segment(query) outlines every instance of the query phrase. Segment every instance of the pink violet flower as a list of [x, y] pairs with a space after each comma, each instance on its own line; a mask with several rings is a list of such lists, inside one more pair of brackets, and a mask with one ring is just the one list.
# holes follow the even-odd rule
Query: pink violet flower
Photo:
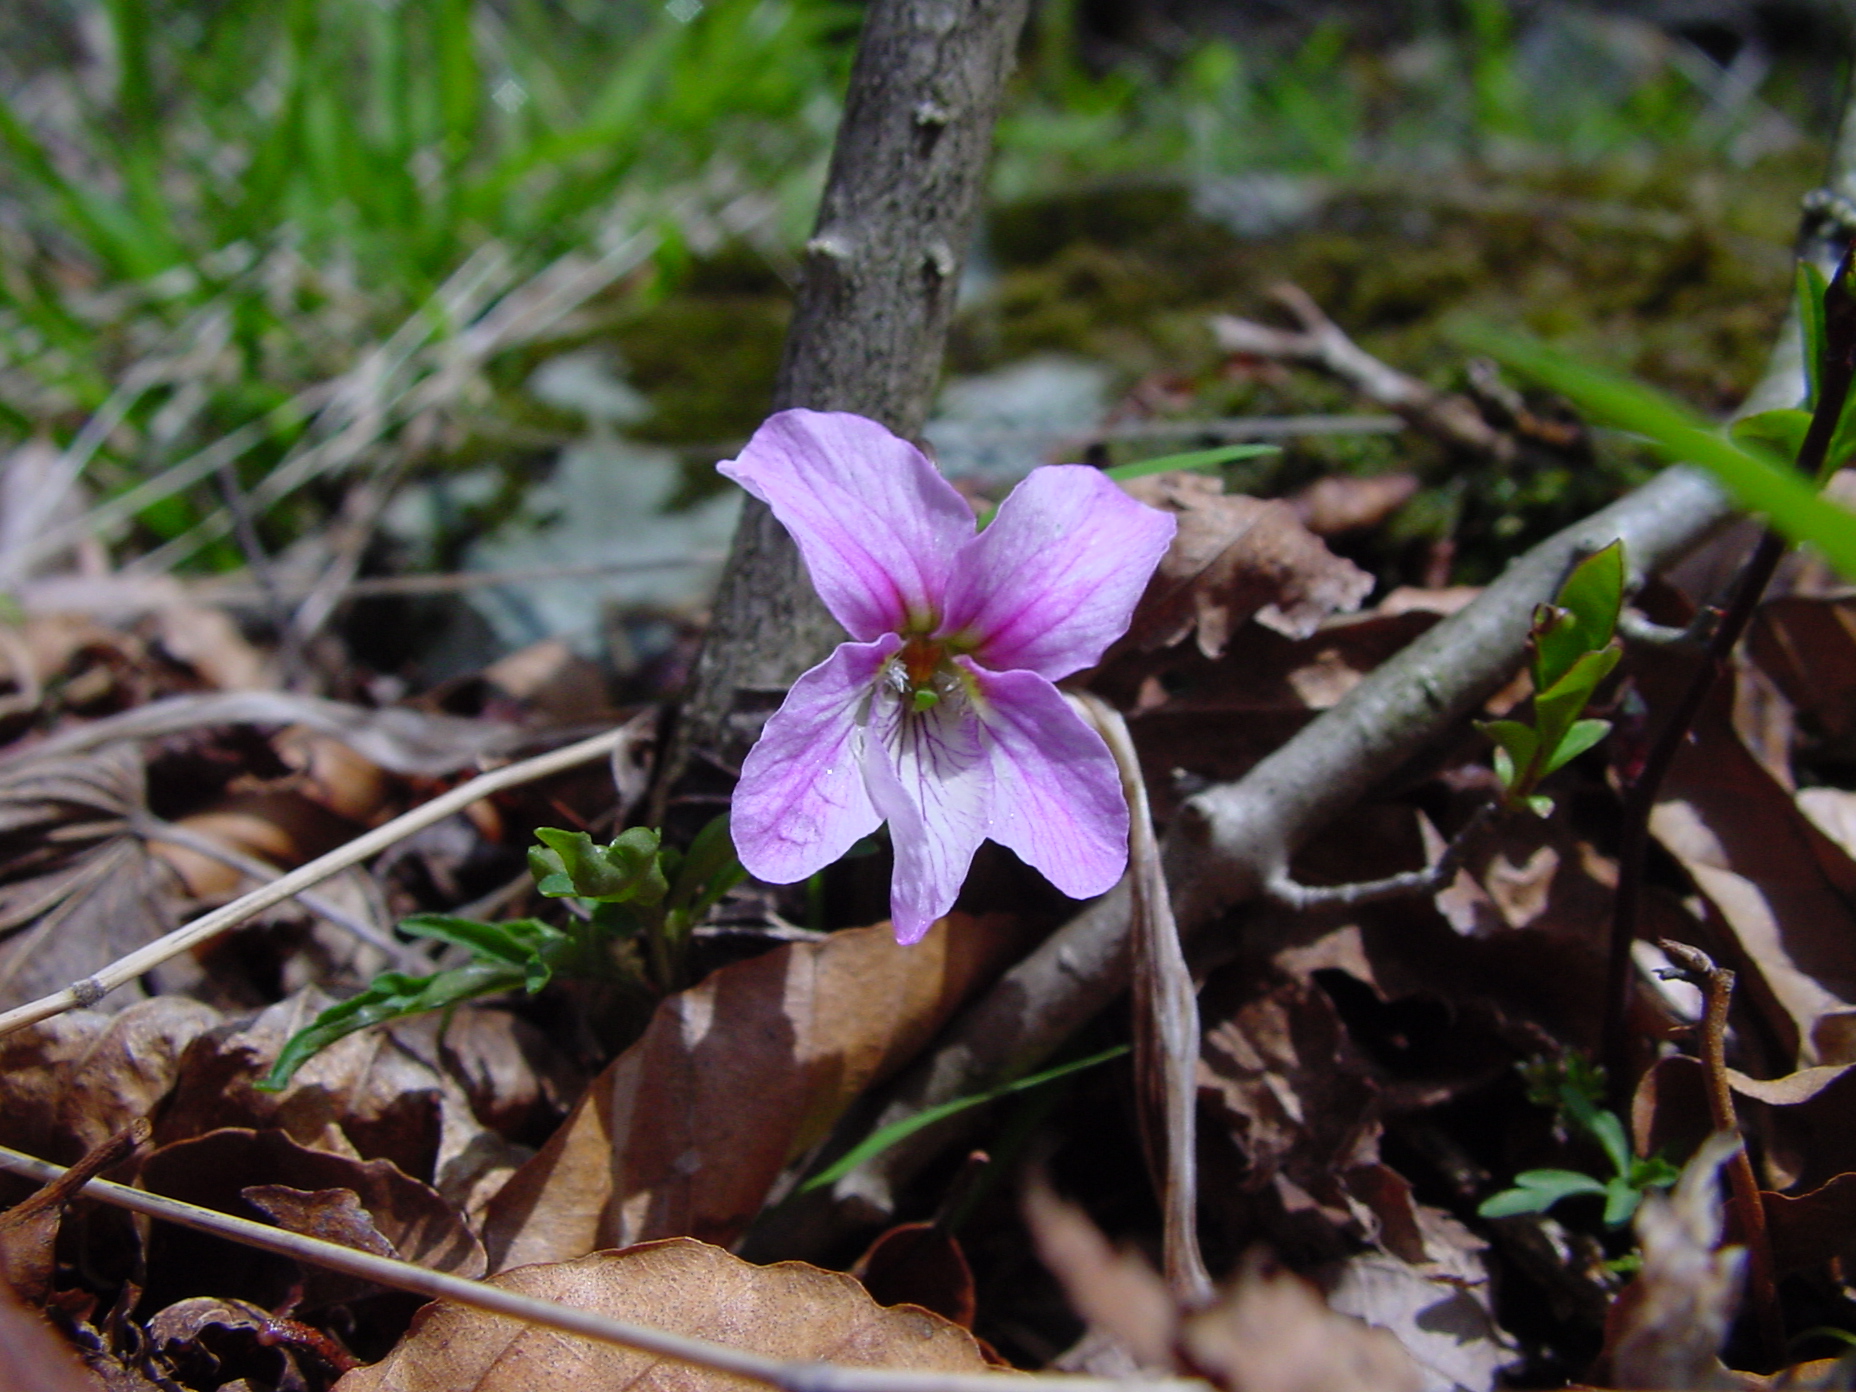
[[1125, 869], [1129, 821], [1116, 767], [1101, 737], [1069, 706], [1052, 682], [1091, 665], [1122, 632], [1177, 526], [1172, 517], [1137, 502], [1097, 470], [1076, 465], [1039, 467], [1022, 480], [981, 531], [970, 507], [920, 451], [879, 424], [854, 414], [787, 410], [766, 420], [738, 458], [717, 467], [772, 510], [796, 541], [819, 595], [852, 639], [798, 679], [746, 759], [732, 805], [732, 833], [742, 865], [764, 883], [794, 883], [833, 862], [887, 819], [893, 844], [892, 921], [899, 943], [914, 943], [952, 907], [979, 843], [991, 837], [1037, 868], [1061, 891], [1078, 899], [1107, 891]]

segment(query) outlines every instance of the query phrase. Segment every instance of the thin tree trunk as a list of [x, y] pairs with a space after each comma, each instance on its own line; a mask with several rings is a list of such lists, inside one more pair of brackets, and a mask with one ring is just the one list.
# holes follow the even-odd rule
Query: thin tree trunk
[[[929, 408], [978, 207], [995, 118], [1028, 0], [870, 0], [814, 237], [806, 244], [805, 268], [772, 405], [859, 412], [906, 436], [918, 435]], [[814, 595], [792, 542], [764, 505], [749, 499], [739, 523], [703, 649], [660, 772], [655, 810], [665, 813], [667, 804], [717, 804], [731, 788], [742, 757], [792, 681], [843, 636]]]

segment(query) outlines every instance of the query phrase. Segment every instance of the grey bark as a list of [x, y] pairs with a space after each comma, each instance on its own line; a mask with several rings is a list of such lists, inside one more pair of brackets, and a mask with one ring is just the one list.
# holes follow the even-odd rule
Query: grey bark
[[[972, 236], [996, 115], [1028, 0], [870, 0], [814, 235], [805, 248], [804, 273], [776, 384], [773, 406], [860, 412], [908, 438], [919, 434], [930, 404], [957, 295], [964, 253]], [[660, 786], [681, 778], [695, 756], [716, 767], [719, 796], [771, 710], [800, 673], [821, 659], [843, 634], [815, 597], [793, 543], [763, 504], [747, 501]]]

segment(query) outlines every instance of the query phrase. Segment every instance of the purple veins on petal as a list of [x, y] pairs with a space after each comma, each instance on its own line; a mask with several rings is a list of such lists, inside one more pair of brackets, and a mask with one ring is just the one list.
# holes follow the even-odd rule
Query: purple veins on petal
[[883, 633], [923, 626], [938, 614], [957, 555], [976, 529], [972, 510], [919, 450], [877, 423], [850, 413], [788, 410], [765, 421], [737, 459], [717, 465], [719, 470], [769, 506], [797, 543], [821, 600], [856, 640], [868, 642]]
[[994, 520], [963, 549], [949, 584], [942, 631], [971, 636], [974, 658], [992, 671], [1031, 670], [1053, 681], [1091, 665], [1127, 627], [1134, 608], [1177, 529], [1173, 517], [1136, 501], [1100, 472], [1082, 465], [1036, 468], [1006, 497]]
[[993, 797], [990, 835], [1044, 875], [1057, 889], [1075, 898], [1094, 896], [1111, 888], [1125, 871], [1128, 853], [1129, 812], [1114, 759], [1103, 740], [1048, 681], [1031, 671], [988, 672], [963, 659], [979, 690], [978, 712], [992, 773]]
[[875, 830], [882, 818], [866, 790], [863, 728], [859, 722], [879, 671], [902, 642], [894, 635], [885, 635], [872, 644], [842, 643], [825, 661], [799, 678], [747, 757], [731, 804], [731, 829], [738, 856], [749, 873], [769, 884], [793, 883], [836, 861], [860, 838]]
[[892, 923], [899, 943], [915, 943], [953, 906], [976, 850], [989, 833], [992, 772], [972, 706], [962, 697], [946, 700], [917, 712], [900, 694], [885, 688], [873, 702], [865, 751], [865, 782], [875, 809], [890, 822], [894, 859], [891, 893]]

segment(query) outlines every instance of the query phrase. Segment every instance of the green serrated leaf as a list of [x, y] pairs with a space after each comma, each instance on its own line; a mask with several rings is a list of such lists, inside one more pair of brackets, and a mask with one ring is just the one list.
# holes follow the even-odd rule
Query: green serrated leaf
[[1611, 730], [1611, 722], [1603, 719], [1588, 718], [1576, 721], [1568, 730], [1555, 749], [1542, 760], [1541, 777], [1552, 774], [1602, 741]]
[[659, 860], [659, 834], [654, 830], [642, 827], [629, 829], [606, 845], [597, 845], [586, 832], [539, 827], [535, 834], [542, 845], [529, 848], [529, 867], [541, 894], [552, 897], [574, 896], [601, 902], [635, 901], [646, 905], [660, 902], [668, 890]]
[[525, 974], [522, 969], [499, 963], [479, 963], [427, 976], [414, 976], [397, 972], [383, 973], [359, 994], [324, 1011], [286, 1042], [269, 1074], [256, 1085], [262, 1091], [281, 1091], [307, 1060], [341, 1038], [373, 1025], [424, 1013], [481, 996], [506, 992], [525, 986]]

